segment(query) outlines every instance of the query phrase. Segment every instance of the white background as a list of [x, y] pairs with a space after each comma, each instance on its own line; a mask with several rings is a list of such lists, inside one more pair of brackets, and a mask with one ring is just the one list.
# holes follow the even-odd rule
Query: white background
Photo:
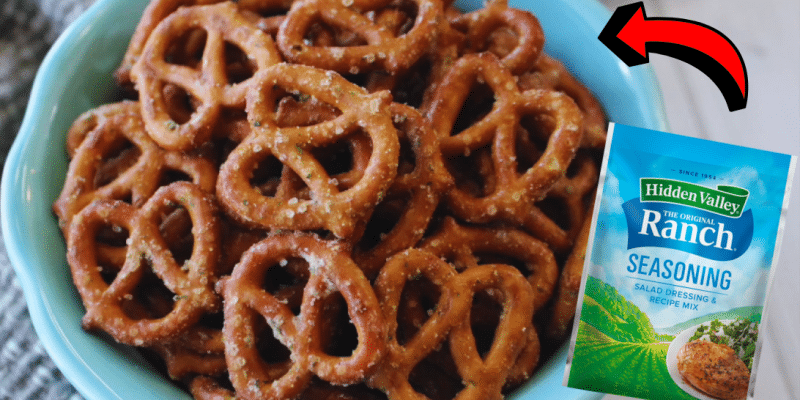
[[[650, 59], [661, 87], [671, 132], [679, 134], [800, 156], [800, 2], [796, 0], [643, 0], [646, 17], [680, 18], [700, 22], [719, 30], [734, 43], [744, 59], [749, 81], [749, 95], [746, 109], [730, 113], [719, 90], [709, 78], [689, 64], [658, 54], [651, 54]], [[795, 173], [786, 228], [768, 309], [765, 343], [757, 375], [755, 398], [759, 400], [800, 399], [800, 261], [800, 173]], [[618, 6], [633, 3], [634, 0], [600, 0], [612, 10]], [[602, 400], [620, 400], [626, 397], [608, 395]]]

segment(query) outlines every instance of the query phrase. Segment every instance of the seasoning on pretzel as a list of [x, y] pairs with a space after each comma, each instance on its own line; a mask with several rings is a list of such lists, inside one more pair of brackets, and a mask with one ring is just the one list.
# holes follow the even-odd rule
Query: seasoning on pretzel
[[72, 156], [64, 186], [53, 207], [63, 231], [67, 232], [70, 221], [82, 208], [96, 200], [120, 200], [129, 198], [132, 205], [140, 208], [163, 184], [164, 180], [171, 171], [177, 171], [188, 176], [193, 182], [208, 193], [212, 193], [216, 182], [216, 167], [208, 160], [197, 156], [162, 149], [150, 137], [144, 127], [137, 102], [124, 101], [88, 111], [79, 117], [68, 132], [68, 149]]
[[[386, 331], [375, 294], [363, 274], [337, 243], [322, 241], [310, 235], [297, 233], [270, 236], [249, 249], [230, 277], [221, 282], [221, 293], [225, 300], [225, 324], [223, 329], [231, 382], [238, 392], [247, 397], [293, 398], [300, 394], [314, 375], [326, 381], [339, 385], [352, 384], [361, 380], [377, 367], [386, 347]], [[322, 347], [324, 304], [334, 293], [340, 293], [347, 305], [347, 311], [358, 333], [358, 345], [348, 357], [336, 357], [325, 354]], [[285, 264], [281, 261], [293, 257], [302, 258], [307, 265], [309, 275], [298, 315], [260, 286], [270, 267]], [[288, 370], [280, 367], [280, 373], [263, 361], [256, 347], [259, 338], [255, 329], [259, 320], [268, 323], [275, 338], [288, 348], [292, 355]]]
[[[272, 38], [257, 27], [257, 18], [249, 14], [240, 13], [232, 3], [227, 2], [214, 5], [180, 8], [160, 22], [150, 35], [140, 57], [131, 70], [131, 76], [141, 98], [148, 100], [141, 102], [143, 118], [151, 137], [163, 147], [175, 150], [187, 150], [195, 148], [208, 141], [224, 107], [231, 108], [238, 107], [243, 108], [253, 73], [281, 61]], [[172, 40], [194, 29], [203, 29], [206, 35], [201, 58], [196, 67], [169, 62], [167, 53]], [[163, 88], [167, 83], [176, 85], [185, 91], [193, 104], [189, 120], [176, 120], [174, 111], [169, 109], [163, 93]], [[234, 79], [226, 64], [226, 47], [228, 43], [235, 45], [246, 54], [247, 71], [240, 81]]]
[[[216, 279], [216, 258], [219, 251], [219, 242], [216, 207], [207, 194], [191, 183], [177, 182], [158, 190], [140, 210], [119, 200], [101, 200], [90, 204], [77, 214], [69, 227], [67, 256], [75, 282], [87, 311], [83, 319], [83, 326], [88, 329], [100, 328], [112, 335], [119, 342], [139, 346], [143, 346], [174, 337], [199, 320], [203, 313], [218, 309], [220, 302], [213, 289]], [[193, 225], [192, 233], [195, 239], [191, 256], [180, 265], [173, 256], [159, 230], [158, 221], [166, 210], [179, 204], [190, 213]], [[95, 234], [104, 226], [129, 232], [125, 262], [108, 283], [103, 275], [103, 266], [98, 264], [95, 245]], [[145, 314], [145, 318], [134, 318], [126, 309], [130, 307], [148, 306], [141, 303], [137, 292], [140, 283], [151, 271], [175, 297], [171, 299], [174, 303], [166, 315], [154, 310], [154, 314]]]

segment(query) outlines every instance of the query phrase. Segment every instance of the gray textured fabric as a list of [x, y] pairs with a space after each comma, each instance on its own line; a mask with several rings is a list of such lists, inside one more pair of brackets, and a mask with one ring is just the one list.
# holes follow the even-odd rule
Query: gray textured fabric
[[[35, 74], [47, 51], [62, 31], [95, 0], [4, 0], [0, 6], [0, 162], [4, 164], [7, 153], [20, 126]], [[80, 396], [65, 378], [47, 355], [33, 328], [22, 292], [8, 259], [5, 248], [0, 245], [0, 330], [0, 399], [59, 399], [80, 400]]]

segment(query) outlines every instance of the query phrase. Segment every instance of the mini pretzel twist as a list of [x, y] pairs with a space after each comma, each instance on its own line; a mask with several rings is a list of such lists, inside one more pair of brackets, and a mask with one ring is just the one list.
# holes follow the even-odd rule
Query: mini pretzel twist
[[[208, 5], [224, 2], [228, 0], [153, 0], [147, 5], [135, 30], [120, 66], [115, 70], [114, 75], [119, 85], [124, 87], [131, 85], [131, 70], [141, 56], [148, 39], [161, 21], [180, 8], [201, 5]], [[241, 10], [262, 13], [269, 13], [288, 10], [293, 0], [236, 0], [236, 6]], [[270, 17], [259, 20], [259, 28], [268, 33], [272, 26], [274, 19], [283, 17]]]
[[[453, 218], [446, 218], [440, 230], [419, 244], [419, 248], [450, 261], [459, 269], [467, 269], [487, 263], [501, 263], [515, 261], [522, 262], [523, 271], [534, 291], [533, 309], [537, 311], [544, 307], [553, 294], [559, 274], [559, 269], [554, 255], [546, 244], [520, 230], [507, 228], [488, 228], [461, 226]], [[488, 259], [481, 259], [485, 255]], [[499, 260], [492, 259], [499, 256]]]
[[[408, 0], [415, 3], [417, 13], [413, 26], [406, 32], [398, 36], [382, 23], [373, 21], [362, 13], [379, 10], [396, 2], [385, 0], [376, 1], [358, 0], [348, 2], [325, 0], [305, 0], [294, 3], [281, 26], [276, 39], [279, 48], [286, 59], [292, 62], [336, 71], [342, 73], [357, 73], [379, 69], [394, 72], [405, 70], [418, 60], [436, 38], [443, 13], [442, 3], [438, 0]], [[343, 46], [317, 46], [303, 41], [312, 24], [320, 21], [335, 28], [353, 32], [365, 41], [365, 45]]]
[[[457, 224], [454, 219], [447, 217], [438, 232], [420, 243], [420, 248], [449, 261], [460, 269], [467, 269], [490, 263], [501, 263], [515, 266], [520, 269], [533, 289], [532, 307], [534, 312], [540, 312], [550, 302], [557, 285], [560, 273], [554, 254], [545, 243], [520, 230], [509, 228], [468, 227]], [[514, 387], [527, 379], [538, 363], [540, 356], [540, 346], [538, 334], [532, 329], [528, 334], [527, 342], [518, 359], [514, 362], [506, 382], [506, 387]]]
[[[456, 397], [460, 399], [498, 399], [502, 397], [501, 391], [508, 375], [508, 365], [514, 362], [528, 339], [528, 333], [533, 329], [531, 321], [533, 313], [531, 306], [532, 288], [515, 268], [504, 265], [482, 265], [459, 273], [450, 265], [431, 253], [415, 249], [410, 249], [393, 257], [382, 270], [374, 285], [391, 335], [385, 360], [380, 364], [379, 368], [368, 380], [369, 385], [383, 391], [391, 398], [414, 399], [427, 399], [412, 387], [408, 380], [413, 368], [448, 339], [457, 371], [466, 386]], [[406, 282], [423, 275], [441, 290], [440, 296], [433, 312], [412, 338], [403, 345], [399, 344], [396, 333], [398, 328], [398, 309]], [[475, 294], [485, 290], [491, 290], [502, 299], [503, 311], [493, 342], [487, 354], [482, 356], [477, 350], [470, 322], [470, 313]]]
[[[213, 289], [216, 278], [216, 267], [220, 241], [215, 206], [208, 194], [191, 183], [177, 182], [159, 189], [140, 210], [122, 201], [102, 200], [91, 203], [75, 216], [68, 235], [68, 260], [75, 282], [86, 308], [83, 324], [86, 329], [102, 328], [119, 342], [138, 346], [147, 346], [173, 337], [198, 321], [203, 314], [218, 309], [220, 302]], [[136, 319], [127, 314], [123, 306], [126, 301], [135, 301], [134, 294], [144, 275], [148, 266], [174, 295], [174, 305], [166, 316], [154, 319], [148, 318]], [[194, 240], [191, 257], [181, 265], [177, 263], [159, 229], [158, 220], [169, 209], [177, 205], [186, 209], [191, 217]], [[125, 261], [111, 283], [106, 283], [98, 263], [94, 237], [99, 229], [105, 226], [127, 229], [129, 235]]]
[[[188, 175], [193, 182], [209, 193], [213, 192], [216, 182], [216, 167], [209, 161], [202, 158], [182, 153], [163, 150], [148, 136], [138, 111], [139, 105], [130, 100], [89, 110], [76, 120], [68, 134], [69, 148], [74, 148], [73, 156], [68, 169], [66, 180], [58, 199], [54, 203], [53, 208], [59, 219], [60, 226], [66, 232], [74, 215], [91, 202], [102, 199], [120, 200], [130, 198], [131, 204], [139, 208], [152, 196], [161, 185], [163, 176], [169, 171], [179, 171]], [[117, 158], [118, 164], [108, 168], [107, 164], [114, 150], [124, 146], [127, 142], [134, 146], [135, 151], [126, 151]]]
[[[325, 381], [338, 385], [355, 384], [374, 370], [384, 353], [387, 339], [385, 327], [378, 303], [368, 281], [337, 242], [326, 242], [310, 235], [297, 233], [271, 236], [248, 249], [230, 277], [221, 281], [220, 290], [225, 300], [225, 323], [223, 328], [230, 379], [238, 395], [247, 398], [295, 398], [306, 388], [314, 375]], [[350, 318], [357, 332], [358, 344], [349, 357], [337, 357], [326, 354], [322, 349], [323, 305], [330, 296], [337, 292], [344, 298]], [[289, 307], [264, 289], [261, 285], [268, 268], [281, 265], [280, 260], [299, 256], [308, 263], [309, 276], [304, 290], [299, 314], [295, 315]], [[292, 352], [289, 369], [276, 372], [261, 357], [255, 345], [256, 339], [254, 325], [257, 319], [263, 319], [271, 327], [274, 337]]]
[[[455, 215], [469, 222], [485, 223], [501, 219], [521, 226], [533, 211], [527, 206], [541, 199], [565, 173], [573, 158], [581, 141], [583, 129], [581, 112], [571, 99], [562, 93], [543, 90], [519, 91], [513, 77], [507, 69], [503, 68], [496, 56], [489, 53], [463, 55], [450, 69], [438, 86], [427, 117], [431, 121], [440, 140], [443, 156], [448, 159], [488, 149], [493, 185], [477, 196], [458, 187], [448, 193], [447, 204]], [[543, 116], [553, 123], [541, 125], [547, 129], [546, 146], [536, 162], [525, 171], [518, 172], [517, 133], [522, 117], [528, 115]], [[477, 80], [484, 82], [493, 91], [494, 101], [490, 112], [460, 132], [453, 132], [453, 128], [472, 85]]]
[[[254, 127], [253, 133], [235, 148], [220, 169], [217, 191], [220, 202], [227, 212], [244, 223], [257, 227], [302, 230], [326, 228], [339, 238], [347, 237], [353, 233], [357, 223], [370, 212], [396, 176], [399, 153], [399, 140], [391, 119], [389, 108], [391, 100], [385, 92], [370, 94], [337, 74], [305, 66], [280, 64], [266, 70], [257, 77], [257, 89], [248, 94], [248, 119]], [[314, 154], [314, 149], [351, 137], [357, 133], [368, 135], [371, 146], [371, 154], [360, 180], [341, 192]], [[286, 201], [278, 197], [265, 197], [249, 184], [250, 175], [257, 163], [270, 155], [274, 156], [300, 178], [310, 191], [310, 199], [297, 199]], [[334, 106], [342, 112], [334, 119], [309, 126], [281, 128], [276, 124], [275, 105], [283, 91], [302, 92]]]
[[[428, 115], [440, 140], [444, 156], [468, 153], [487, 145], [492, 146], [492, 159], [497, 179], [497, 187], [495, 192], [481, 199], [470, 198], [455, 190], [456, 196], [451, 203], [456, 210], [475, 207], [482, 211], [472, 217], [479, 219], [494, 216], [500, 209], [515, 206], [521, 198], [536, 199], [543, 195], [565, 172], [577, 149], [582, 133], [582, 123], [580, 111], [568, 97], [558, 92], [546, 91], [519, 92], [511, 74], [499, 64], [497, 57], [486, 52], [461, 57], [451, 68], [438, 87], [438, 94]], [[515, 152], [515, 129], [522, 115], [539, 113], [551, 116], [556, 122], [547, 142], [547, 147], [536, 164], [521, 174], [517, 172]], [[459, 112], [461, 103], [465, 100], [471, 85], [477, 79], [481, 79], [493, 89], [495, 100], [494, 105], [488, 114], [461, 132], [453, 133], [452, 129]]]
[[[149, 133], [162, 147], [177, 150], [187, 150], [198, 146], [209, 140], [223, 107], [234, 108], [244, 106], [246, 94], [250, 87], [251, 77], [237, 83], [231, 83], [226, 69], [225, 42], [234, 44], [243, 50], [257, 71], [282, 61], [271, 37], [257, 27], [256, 15], [239, 13], [234, 3], [227, 2], [213, 5], [180, 8], [161, 21], [150, 36], [140, 58], [131, 71], [132, 78], [139, 92], [143, 116]], [[199, 69], [167, 62], [166, 56], [171, 40], [193, 29], [202, 29], [207, 33]], [[197, 104], [189, 121], [175, 121], [172, 117], [162, 90], [167, 83], [184, 89]]]

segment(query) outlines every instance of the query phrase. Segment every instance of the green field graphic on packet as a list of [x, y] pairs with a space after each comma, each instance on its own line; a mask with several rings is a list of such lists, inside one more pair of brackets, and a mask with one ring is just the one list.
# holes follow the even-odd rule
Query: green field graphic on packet
[[609, 130], [585, 263], [582, 284], [564, 380], [564, 386], [646, 399], [676, 399], [733, 400], [754, 398], [754, 384], [761, 341], [759, 330], [767, 317], [767, 295], [777, 263], [792, 177], [797, 157], [612, 123]]

